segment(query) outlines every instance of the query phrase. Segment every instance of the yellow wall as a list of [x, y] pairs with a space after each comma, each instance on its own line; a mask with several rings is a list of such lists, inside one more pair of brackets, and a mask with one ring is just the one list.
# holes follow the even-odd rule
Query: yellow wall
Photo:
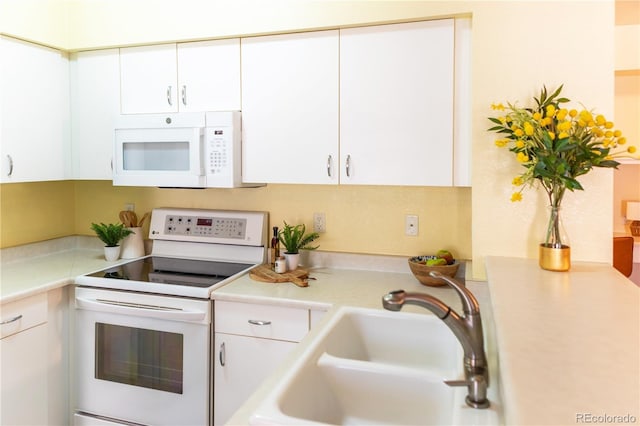
[[6, 184], [0, 185], [0, 247], [7, 247], [75, 234], [75, 212], [74, 183], [70, 181], [55, 181], [15, 184]]
[[[0, 233], [0, 247], [8, 247], [72, 234], [93, 235], [89, 227], [92, 222], [117, 222], [119, 213], [126, 203], [133, 203], [139, 217], [157, 207], [175, 207], [254, 210], [269, 211], [271, 225], [281, 226], [285, 220], [289, 223], [305, 223], [310, 230], [314, 212], [325, 212], [327, 231], [320, 238], [321, 250], [344, 252], [401, 255], [431, 254], [441, 248], [448, 248], [460, 258], [471, 258], [471, 226], [470, 189], [352, 186], [270, 185], [259, 188], [190, 190], [131, 187], [113, 187], [109, 181], [67, 181], [12, 184], [0, 185], [1, 212]], [[404, 214], [416, 214], [420, 216], [419, 237], [404, 236]]]
[[[298, 185], [270, 185], [259, 188], [193, 190], [127, 187], [113, 187], [110, 182], [78, 181], [76, 185], [76, 209], [75, 232], [79, 234], [91, 234], [89, 227], [91, 221], [117, 221], [119, 211], [123, 209], [125, 203], [135, 202], [135, 210], [139, 217], [155, 207], [171, 207], [262, 210], [269, 211], [271, 225], [280, 226], [285, 219], [288, 223], [305, 223], [310, 230], [314, 212], [325, 212], [327, 231], [319, 240], [321, 250], [345, 252], [408, 255], [433, 253], [440, 248], [449, 248], [461, 258], [471, 258], [470, 236], [471, 232], [470, 188], [459, 189], [361, 186], [357, 187]], [[420, 216], [419, 237], [404, 236], [404, 214], [416, 214]]]
[[[493, 146], [494, 136], [486, 132], [491, 102], [515, 101], [526, 105], [544, 84], [552, 88], [565, 83], [564, 95], [613, 118], [614, 80], [614, 1], [377, 1], [373, 2], [321, 1], [253, 1], [139, 0], [135, 2], [124, 0], [70, 1], [68, 48], [73, 50], [127, 44], [223, 37], [360, 24], [468, 14], [472, 15], [472, 106], [473, 169], [470, 214], [467, 201], [446, 207], [472, 217], [471, 244], [475, 277], [484, 278], [484, 257], [488, 255], [535, 257], [538, 243], [546, 218], [545, 203], [539, 191], [527, 191], [523, 203], [509, 203], [512, 177], [518, 174], [519, 167], [508, 152], [499, 150]], [[611, 262], [613, 178], [610, 169], [593, 173], [581, 180], [587, 190], [566, 196], [564, 208], [565, 222], [570, 235], [574, 260]], [[383, 250], [372, 235], [385, 231], [396, 248], [389, 252], [408, 253], [415, 249], [405, 247], [402, 233], [388, 231], [389, 227], [401, 226], [401, 221], [377, 223], [385, 229], [359, 233], [364, 251]], [[308, 192], [322, 194], [319, 199], [336, 202], [335, 211], [346, 215], [358, 210], [347, 190], [340, 187], [313, 188]], [[411, 189], [387, 188], [363, 188], [367, 200], [374, 200], [379, 190], [384, 199], [404, 199]], [[355, 244], [327, 233], [325, 246], [349, 252]], [[281, 195], [277, 218], [305, 207]], [[86, 222], [92, 219], [82, 206], [85, 201], [80, 183], [77, 188], [78, 203], [76, 221]], [[431, 198], [432, 189], [425, 189], [424, 203], [438, 203], [449, 200], [449, 195], [469, 190], [443, 190], [442, 197]], [[446, 215], [433, 224], [441, 239], [449, 233], [450, 218]], [[353, 219], [337, 222], [328, 216], [328, 229], [346, 230]], [[392, 214], [398, 217], [415, 206], [406, 200]], [[88, 196], [114, 198], [106, 187]], [[196, 203], [200, 196], [182, 195], [181, 202]], [[276, 194], [285, 189], [269, 187], [266, 192]], [[372, 217], [380, 212], [361, 208]], [[421, 228], [427, 219], [421, 216]], [[304, 186], [298, 193], [307, 193]]]

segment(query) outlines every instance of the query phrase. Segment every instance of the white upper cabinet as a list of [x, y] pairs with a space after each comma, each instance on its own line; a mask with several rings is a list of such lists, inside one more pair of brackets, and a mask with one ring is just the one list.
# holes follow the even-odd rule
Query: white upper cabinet
[[220, 111], [240, 109], [240, 54], [239, 39], [227, 39], [202, 42], [160, 45], [126, 48], [120, 49], [121, 107], [122, 114], [141, 113], [154, 113], [188, 111]]
[[242, 38], [243, 182], [253, 182], [315, 184], [338, 184], [339, 54], [339, 33], [334, 30], [250, 38]]
[[72, 53], [70, 60], [71, 102], [71, 113], [73, 118], [71, 129], [73, 179], [112, 180], [112, 164], [114, 137], [114, 122], [120, 111], [119, 49], [104, 50]]
[[340, 128], [341, 184], [407, 185], [449, 186], [453, 184], [453, 115], [454, 83], [454, 19], [440, 20], [347, 29], [340, 31]]
[[178, 103], [180, 111], [233, 111], [241, 109], [240, 88], [240, 42], [238, 38], [233, 39], [188, 43], [181, 43], [177, 45], [178, 64], [178, 90], [179, 98]]
[[6, 37], [0, 37], [0, 54], [2, 58], [2, 65], [0, 69], [0, 182], [18, 182], [60, 180], [67, 178], [70, 174], [70, 121], [68, 60], [66, 55], [56, 50]]

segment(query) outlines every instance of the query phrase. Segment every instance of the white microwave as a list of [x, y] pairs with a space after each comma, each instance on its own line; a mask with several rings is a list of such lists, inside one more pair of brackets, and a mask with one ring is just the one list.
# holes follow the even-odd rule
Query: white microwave
[[217, 112], [121, 115], [116, 122], [114, 151], [113, 182], [114, 186], [144, 186], [194, 188], [227, 188], [251, 186], [262, 186], [263, 184], [243, 183], [241, 169], [241, 116], [239, 111]]

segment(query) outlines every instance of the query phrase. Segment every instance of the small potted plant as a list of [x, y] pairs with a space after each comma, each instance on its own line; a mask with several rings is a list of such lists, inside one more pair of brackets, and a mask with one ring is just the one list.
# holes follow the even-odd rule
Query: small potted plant
[[101, 224], [92, 223], [91, 228], [105, 245], [104, 251], [106, 261], [113, 261], [117, 260], [120, 254], [120, 241], [134, 232], [126, 228], [123, 223], [109, 224], [99, 223]]
[[285, 254], [287, 270], [294, 270], [297, 268], [299, 260], [299, 250], [315, 250], [320, 246], [310, 246], [308, 245], [318, 238], [319, 238], [319, 234], [315, 232], [307, 234], [306, 231], [306, 226], [303, 224], [292, 226], [284, 222], [284, 228], [279, 232], [278, 237], [285, 249]]

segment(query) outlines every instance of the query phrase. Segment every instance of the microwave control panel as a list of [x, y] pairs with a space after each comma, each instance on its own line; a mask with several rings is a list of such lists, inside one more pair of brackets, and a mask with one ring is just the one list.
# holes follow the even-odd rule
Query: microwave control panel
[[233, 137], [231, 128], [219, 127], [221, 128], [207, 128], [206, 143], [206, 174], [214, 176], [227, 173], [230, 168], [231, 161], [231, 157], [233, 150]]

